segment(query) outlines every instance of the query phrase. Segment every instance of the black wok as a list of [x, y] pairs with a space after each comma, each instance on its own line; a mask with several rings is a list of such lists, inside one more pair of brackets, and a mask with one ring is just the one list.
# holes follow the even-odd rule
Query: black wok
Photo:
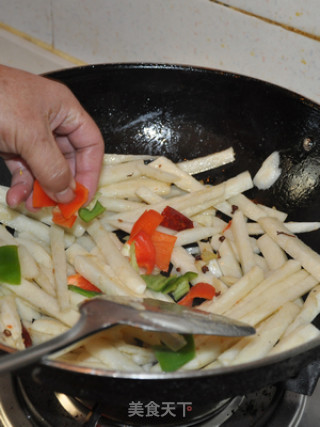
[[[319, 219], [317, 196], [320, 170], [318, 166], [320, 158], [320, 107], [298, 95], [268, 83], [238, 75], [213, 70], [169, 65], [123, 64], [81, 67], [52, 73], [47, 76], [63, 82], [71, 89], [99, 126], [104, 137], [107, 152], [159, 154], [168, 156], [174, 160], [196, 157], [233, 146], [236, 152], [236, 162], [218, 170], [209, 177], [211, 182], [219, 182], [247, 169], [254, 175], [264, 159], [275, 150], [281, 150], [285, 175], [271, 190], [250, 192], [250, 196], [269, 204], [289, 210], [291, 219], [311, 221]], [[294, 377], [305, 367], [320, 358], [320, 339], [286, 353], [236, 367], [183, 373], [141, 374], [86, 369], [49, 360], [19, 373], [23, 376], [29, 376], [37, 384], [86, 399], [96, 399], [106, 403], [110, 412], [120, 410], [125, 417], [130, 401], [155, 402], [173, 401], [192, 402], [193, 412], [206, 411], [214, 401], [254, 391], [271, 384], [285, 381]], [[290, 193], [288, 183], [293, 175], [302, 171], [314, 180], [311, 187], [306, 179], [305, 188], [300, 191], [301, 197]], [[320, 251], [320, 232], [301, 237], [316, 250]], [[9, 181], [9, 174], [2, 167], [0, 180], [6, 185]]]

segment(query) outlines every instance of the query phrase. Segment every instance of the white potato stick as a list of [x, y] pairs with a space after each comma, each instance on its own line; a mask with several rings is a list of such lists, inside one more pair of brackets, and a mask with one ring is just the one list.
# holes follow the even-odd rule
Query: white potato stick
[[125, 199], [111, 197], [107, 197], [107, 196], [102, 195], [100, 196], [99, 197], [99, 202], [106, 208], [108, 212], [125, 212], [129, 210], [132, 210], [140, 208], [144, 208], [144, 205], [139, 202], [130, 201]]
[[105, 152], [103, 160], [103, 164], [109, 165], [110, 164], [116, 164], [128, 162], [138, 160], [150, 161], [155, 159], [156, 157], [157, 156], [144, 155], [126, 154], [106, 153]]
[[247, 294], [264, 279], [264, 274], [262, 270], [258, 267], [254, 266], [250, 271], [243, 276], [233, 285], [224, 293], [220, 296], [211, 301], [207, 301], [201, 304], [201, 309], [215, 313], [219, 314], [223, 314], [235, 304], [240, 299]]
[[73, 265], [76, 271], [108, 295], [138, 296], [138, 294], [127, 287], [120, 281], [118, 275], [112, 270], [110, 266], [106, 264], [102, 255], [100, 252], [96, 255], [92, 252], [88, 253], [84, 248], [77, 244], [73, 244], [66, 252], [69, 263]]
[[[49, 233], [50, 227], [45, 224], [38, 221], [34, 219], [20, 213], [1, 204], [0, 205], [0, 222], [5, 225], [10, 227], [18, 232], [23, 232], [26, 230], [38, 241], [42, 241], [47, 244], [50, 244], [50, 238]], [[70, 245], [74, 240], [74, 236], [70, 235], [66, 235], [65, 242], [66, 247]]]
[[120, 230], [124, 231], [129, 234], [130, 234], [134, 223], [132, 222], [127, 221], [123, 221], [108, 219], [100, 218], [101, 225], [102, 224], [103, 224], [104, 228], [106, 224], [112, 227], [114, 231], [115, 230]]
[[266, 234], [257, 239], [257, 244], [262, 254], [265, 259], [268, 266], [271, 270], [275, 270], [285, 264], [288, 259], [285, 253], [279, 246], [271, 237]]
[[125, 286], [137, 293], [141, 294], [146, 290], [146, 285], [144, 281], [141, 277], [130, 264], [127, 258], [124, 257], [118, 249], [113, 240], [97, 219], [89, 225], [88, 230], [89, 233], [92, 237], [103, 255], [106, 262], [118, 276]]
[[232, 205], [229, 203], [230, 202], [226, 200], [215, 204], [215, 208], [222, 213], [231, 218], [233, 217], [234, 210]]
[[121, 352], [107, 340], [98, 336], [89, 339], [85, 341], [84, 345], [86, 349], [92, 356], [96, 358], [106, 366], [110, 369], [122, 370], [138, 372], [142, 371], [142, 368], [136, 363], [132, 359]]
[[286, 331], [284, 335], [287, 335], [297, 328], [312, 322], [315, 318], [320, 312], [320, 285], [317, 285], [310, 291], [305, 301], [302, 306], [301, 310], [294, 320], [289, 326]]
[[280, 340], [271, 350], [267, 355], [273, 355], [281, 352], [286, 351], [298, 346], [302, 345], [311, 340], [320, 337], [320, 331], [312, 324], [305, 324], [300, 326], [292, 331], [287, 335], [283, 336]]
[[257, 204], [253, 202], [244, 195], [242, 194], [238, 194], [228, 199], [228, 202], [235, 207], [241, 210], [242, 213], [248, 218], [254, 221], [256, 221], [261, 217], [265, 217], [266, 215], [264, 211]]
[[39, 222], [11, 209], [4, 205], [0, 204], [0, 219], [1, 223], [10, 227], [20, 232], [26, 229], [38, 239], [48, 243], [50, 242], [49, 231], [49, 227], [43, 223]]
[[224, 282], [223, 283], [229, 287], [236, 283], [239, 279], [239, 277], [229, 276], [224, 275], [219, 279]]
[[[169, 204], [172, 207], [188, 216], [198, 213], [198, 208], [196, 208], [196, 212], [190, 213], [186, 213], [187, 208], [193, 208], [198, 204], [203, 204], [209, 202], [212, 206], [238, 193], [249, 190], [253, 187], [251, 176], [249, 172], [244, 172], [222, 183], [215, 186], [207, 187], [202, 186], [201, 190], [184, 195], [170, 198], [170, 203], [167, 201], [148, 206], [149, 209], [153, 209], [160, 212]], [[144, 212], [145, 208], [142, 208], [132, 211], [115, 214], [111, 217], [114, 220], [122, 220], [135, 222], [142, 213]]]
[[269, 352], [279, 339], [293, 319], [299, 310], [295, 304], [289, 302], [281, 307], [276, 313], [264, 322], [259, 331], [259, 332], [254, 335], [249, 337], [247, 344], [243, 347], [232, 361], [231, 364], [237, 364], [244, 363], [264, 357]]
[[282, 221], [285, 221], [287, 214], [283, 212], [277, 210], [273, 208], [271, 208], [255, 203], [243, 194], [237, 194], [228, 200], [231, 205], [240, 209], [245, 216], [251, 220], [256, 221], [262, 217], [268, 216], [277, 218]]
[[[285, 222], [284, 224], [291, 233], [296, 234], [309, 232], [314, 231], [319, 229], [319, 223], [317, 222]], [[257, 223], [255, 223], [251, 222], [247, 224], [248, 232], [251, 235], [260, 235], [264, 233], [264, 229]]]
[[159, 195], [157, 194], [151, 189], [147, 187], [144, 186], [139, 188], [136, 191], [136, 195], [144, 202], [148, 204], [151, 204], [164, 203], [164, 199]]
[[20, 317], [23, 322], [27, 322], [31, 323], [41, 317], [42, 317], [42, 314], [37, 310], [31, 304], [17, 296], [15, 296], [15, 300], [18, 312]]
[[53, 317], [59, 320], [65, 324], [70, 327], [75, 324], [79, 317], [79, 312], [73, 309], [66, 311], [62, 312], [60, 308], [56, 299], [50, 295], [49, 295], [38, 286], [32, 282], [22, 279], [20, 286], [13, 286], [4, 283], [1, 285], [16, 295], [30, 303], [34, 307], [35, 307], [42, 313]]
[[152, 364], [156, 362], [156, 361], [153, 350], [151, 348], [141, 347], [134, 345], [129, 344], [123, 341], [119, 341], [115, 343], [115, 348], [119, 350], [122, 353], [131, 358], [134, 362], [140, 366], [142, 366]]
[[[76, 240], [76, 245], [79, 245], [87, 251], [90, 252], [95, 248], [96, 248], [96, 246], [92, 238], [87, 234], [83, 236], [82, 236]], [[67, 253], [70, 248], [69, 248], [66, 251]]]
[[155, 168], [150, 166], [151, 165], [146, 165], [142, 163], [138, 165], [138, 168], [142, 175], [150, 178], [169, 183], [174, 183], [180, 179], [180, 177], [175, 174], [169, 173], [159, 168]]
[[189, 271], [193, 272], [198, 273], [198, 271], [195, 265], [195, 258], [190, 254], [181, 246], [175, 246], [172, 253], [171, 260], [172, 264], [174, 265], [175, 269], [181, 272], [181, 274], [184, 274]]
[[76, 271], [100, 289], [107, 295], [111, 296], [115, 295], [138, 297], [139, 294], [123, 284], [116, 281], [114, 277], [110, 277], [108, 268], [105, 264], [101, 263], [97, 257], [91, 256], [87, 256], [79, 255], [74, 258], [74, 266]]
[[21, 273], [22, 277], [26, 278], [27, 279], [33, 279], [37, 277], [39, 273], [39, 269], [34, 259], [28, 250], [23, 246], [18, 246], [18, 253], [20, 265]]
[[102, 187], [111, 184], [132, 179], [133, 178], [140, 177], [142, 174], [138, 167], [140, 163], [143, 164], [143, 160], [136, 160], [130, 162], [122, 163], [114, 165], [103, 165], [100, 176], [99, 183], [99, 187]]
[[190, 218], [194, 223], [205, 226], [214, 226], [220, 223], [225, 227], [227, 226], [227, 223], [221, 219], [216, 216], [216, 209], [212, 207], [210, 207], [194, 215]]
[[[249, 343], [250, 343], [251, 337], [252, 336], [248, 336], [241, 339], [236, 340], [235, 343], [220, 354], [217, 360], [222, 366], [226, 366], [231, 365], [232, 362], [237, 356], [244, 347]], [[259, 327], [257, 327], [256, 330], [256, 335], [259, 334]]]
[[65, 332], [68, 330], [68, 327], [62, 323], [58, 320], [47, 317], [44, 316], [36, 320], [32, 323], [30, 328], [32, 332], [44, 333], [53, 336], [51, 337], [56, 336]]
[[233, 148], [230, 147], [226, 149], [219, 152], [216, 152], [203, 157], [199, 157], [191, 160], [186, 160], [179, 163], [177, 165], [180, 169], [189, 174], [192, 175], [207, 171], [213, 169], [214, 169], [232, 162], [235, 160], [235, 153]]
[[280, 155], [278, 151], [274, 151], [265, 159], [260, 168], [256, 174], [254, 178], [254, 183], [257, 188], [264, 190], [270, 188], [274, 184], [281, 174], [280, 161]]
[[297, 261], [293, 260], [289, 260], [286, 264], [277, 270], [275, 270], [272, 272], [257, 286], [246, 296], [243, 297], [232, 309], [227, 311], [225, 315], [238, 319], [242, 317], [246, 314], [255, 309], [255, 308], [261, 299], [261, 295], [268, 292], [273, 286], [278, 287], [279, 283], [288, 278], [291, 280], [292, 275], [300, 271], [301, 270], [301, 266]]
[[314, 231], [318, 230], [320, 227], [320, 222], [296, 222], [290, 221], [285, 223], [285, 226], [293, 233], [298, 233], [296, 234]]
[[308, 246], [294, 234], [293, 235], [284, 224], [275, 218], [268, 218], [267, 217], [259, 219], [259, 223], [270, 237], [289, 255], [294, 259], [298, 260], [306, 270], [320, 281], [320, 255]]
[[267, 317], [287, 302], [292, 301], [310, 291], [318, 282], [313, 276], [306, 274], [306, 271], [302, 270], [301, 271], [286, 279], [278, 284], [278, 289], [271, 288], [269, 293], [260, 294], [260, 302], [254, 310], [241, 318], [241, 320], [250, 324], [255, 325]]
[[182, 366], [181, 370], [187, 370], [200, 369], [211, 363], [216, 360], [219, 355], [223, 351], [234, 343], [236, 338], [230, 337], [223, 337], [225, 338], [210, 336], [205, 336], [200, 335], [194, 337], [195, 341], [196, 351], [196, 357], [192, 360], [183, 366]]
[[25, 233], [21, 233], [25, 236], [24, 237], [20, 237], [20, 232], [19, 234], [16, 240], [17, 240], [18, 244], [25, 247], [32, 256], [33, 256], [37, 263], [42, 265], [45, 267], [53, 269], [52, 268], [52, 259], [44, 245], [42, 245], [29, 238], [27, 238]]
[[261, 209], [265, 211], [266, 215], [265, 216], [273, 217], [278, 219], [279, 221], [284, 222], [286, 219], [288, 215], [286, 212], [283, 212], [278, 210], [274, 207], [271, 207], [260, 204], [257, 205], [261, 208]]
[[[183, 209], [181, 209], [181, 212], [188, 217], [191, 217], [208, 209], [213, 208], [217, 201], [222, 200], [220, 199], [210, 199], [206, 201], [200, 204], [201, 203], [197, 204], [197, 203], [192, 206], [189, 206]], [[170, 204], [170, 201], [167, 203]]]
[[176, 233], [177, 239], [175, 245], [178, 246], [182, 246], [187, 245], [200, 240], [209, 238], [215, 235], [221, 231], [221, 227], [219, 224], [218, 227], [196, 227], [189, 229], [184, 230]]
[[136, 190], [144, 186], [150, 189], [156, 193], [163, 196], [169, 194], [170, 190], [170, 186], [169, 184], [145, 177], [141, 177], [139, 178], [134, 178], [130, 180], [130, 185], [128, 185], [128, 182], [123, 181], [105, 186], [99, 188], [100, 193], [101, 192], [103, 196], [119, 198], [127, 198], [136, 202], [137, 198], [135, 195]]
[[54, 296], [58, 295], [56, 294], [56, 290], [54, 278], [52, 268], [51, 270], [46, 268], [46, 267], [40, 265], [38, 271], [37, 275], [34, 277], [34, 281], [46, 292], [50, 295]]
[[22, 351], [25, 347], [22, 337], [22, 329], [21, 322], [15, 301], [15, 297], [11, 296], [0, 297], [0, 314], [1, 342], [7, 345], [15, 348]]
[[264, 231], [262, 227], [258, 223], [254, 222], [248, 222], [247, 225], [247, 230], [249, 235], [260, 235], [264, 234]]
[[68, 288], [67, 279], [67, 269], [66, 256], [64, 248], [64, 232], [62, 228], [57, 226], [53, 226], [50, 228], [51, 250], [54, 273], [54, 278], [57, 298], [61, 311], [65, 311], [69, 309], [70, 305]]
[[224, 239], [221, 244], [219, 248], [219, 252], [220, 258], [219, 256], [218, 262], [224, 276], [232, 276], [236, 278], [240, 278], [242, 276], [242, 272], [239, 264], [235, 256], [228, 239]]
[[199, 190], [204, 187], [200, 182], [187, 173], [180, 169], [177, 165], [167, 158], [163, 157], [159, 157], [148, 165], [151, 167], [162, 169], [161, 170], [174, 175], [178, 177], [179, 179], [175, 181], [175, 185], [180, 188], [186, 191], [190, 192]]
[[261, 256], [257, 254], [254, 254], [254, 256], [255, 264], [259, 267], [267, 274], [270, 272], [270, 269], [269, 269], [265, 259]]
[[239, 255], [241, 267], [243, 272], [246, 273], [251, 270], [251, 268], [256, 265], [254, 257], [254, 253], [250, 242], [250, 238], [247, 231], [247, 225], [244, 216], [240, 210], [237, 210], [234, 214], [231, 225], [231, 229], [234, 239], [235, 244]]

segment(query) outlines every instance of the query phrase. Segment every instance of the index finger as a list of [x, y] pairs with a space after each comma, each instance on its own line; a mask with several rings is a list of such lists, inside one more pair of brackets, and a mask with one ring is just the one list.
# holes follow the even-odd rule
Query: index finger
[[66, 120], [54, 130], [57, 135], [64, 135], [75, 150], [74, 154], [75, 158], [75, 179], [89, 189], [89, 200], [91, 200], [96, 191], [102, 166], [104, 150], [104, 142], [100, 130], [92, 118], [83, 110], [76, 120]]

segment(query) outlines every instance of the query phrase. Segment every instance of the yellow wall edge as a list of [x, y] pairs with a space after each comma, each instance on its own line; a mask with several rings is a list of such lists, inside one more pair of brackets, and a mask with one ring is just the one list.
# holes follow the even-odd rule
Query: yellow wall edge
[[55, 48], [49, 44], [44, 42], [41, 40], [31, 36], [19, 30], [4, 23], [0, 22], [0, 28], [9, 32], [32, 43], [37, 46], [50, 52], [76, 65], [87, 65], [87, 63], [64, 52]]

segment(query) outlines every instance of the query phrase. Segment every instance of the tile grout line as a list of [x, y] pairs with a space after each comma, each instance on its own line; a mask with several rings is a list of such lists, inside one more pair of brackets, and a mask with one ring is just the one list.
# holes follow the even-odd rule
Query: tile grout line
[[235, 11], [260, 20], [265, 22], [282, 28], [286, 30], [297, 34], [314, 40], [320, 42], [320, 36], [314, 35], [305, 31], [299, 29], [295, 27], [287, 25], [277, 21], [262, 16], [245, 10], [231, 5], [227, 4], [220, 0], [209, 0], [210, 2], [215, 3], [222, 6], [227, 7]]
[[0, 28], [31, 43], [47, 51], [76, 65], [87, 65], [87, 63], [60, 50], [55, 48], [51, 45], [25, 33], [0, 21]]

